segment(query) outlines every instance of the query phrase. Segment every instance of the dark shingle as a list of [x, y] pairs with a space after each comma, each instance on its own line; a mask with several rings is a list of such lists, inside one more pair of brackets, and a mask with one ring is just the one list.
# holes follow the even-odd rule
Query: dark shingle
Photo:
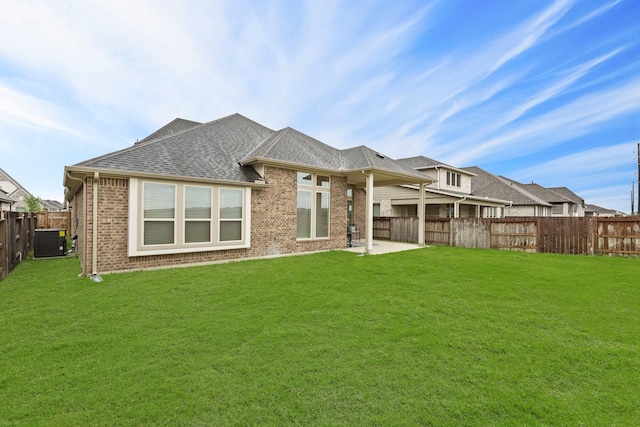
[[494, 198], [513, 202], [514, 205], [532, 205], [551, 206], [551, 204], [519, 186], [516, 182], [511, 182], [505, 178], [494, 175], [478, 167], [466, 167], [461, 169], [477, 174], [471, 179], [471, 193], [477, 196]]
[[136, 143], [145, 142], [165, 137], [191, 128], [198, 125], [203, 124], [198, 122], [187, 120], [179, 118], [178, 117], [164, 126], [143, 139]]
[[260, 178], [253, 168], [239, 166], [239, 161], [249, 152], [275, 132], [238, 114], [235, 114], [224, 118], [192, 127], [188, 130], [161, 138], [138, 143], [131, 147], [77, 164], [76, 166], [167, 175], [245, 182], [252, 182]]
[[[424, 175], [403, 164], [363, 146], [345, 150], [336, 149], [292, 128], [286, 128], [276, 132], [237, 114], [211, 122], [191, 126], [184, 130], [160, 138], [143, 140], [126, 149], [80, 163], [74, 166], [132, 172], [244, 182], [251, 182], [261, 178], [249, 164], [256, 162], [278, 162], [342, 172], [374, 168], [416, 177], [418, 183], [425, 179]], [[159, 135], [159, 130], [150, 136]]]

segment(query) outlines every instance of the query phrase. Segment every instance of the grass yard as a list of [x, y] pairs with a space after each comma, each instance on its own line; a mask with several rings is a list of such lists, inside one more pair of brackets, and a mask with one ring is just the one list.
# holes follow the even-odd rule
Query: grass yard
[[76, 277], [80, 269], [75, 259], [25, 261], [0, 284], [0, 425], [186, 425], [508, 425], [584, 425], [623, 426], [640, 425], [640, 259], [550, 255], [437, 247], [363, 258], [341, 251], [310, 255], [178, 269], [105, 275], [103, 284]]

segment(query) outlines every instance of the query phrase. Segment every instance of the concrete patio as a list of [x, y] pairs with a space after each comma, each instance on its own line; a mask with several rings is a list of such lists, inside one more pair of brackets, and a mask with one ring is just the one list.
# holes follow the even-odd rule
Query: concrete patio
[[[373, 240], [373, 248], [369, 255], [377, 255], [395, 252], [405, 251], [409, 250], [420, 249], [419, 244], [395, 242], [384, 240]], [[343, 250], [354, 253], [361, 254], [366, 251], [366, 243], [363, 241], [352, 241], [352, 247], [345, 247]]]

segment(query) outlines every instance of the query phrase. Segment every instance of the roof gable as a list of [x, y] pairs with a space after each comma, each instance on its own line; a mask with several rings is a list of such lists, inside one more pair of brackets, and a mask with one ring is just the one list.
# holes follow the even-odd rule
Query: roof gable
[[7, 173], [2, 169], [0, 167], [0, 189], [6, 193], [10, 196], [14, 196], [20, 194], [27, 196], [31, 196], [31, 194], [20, 184]]
[[289, 127], [274, 133], [241, 160], [243, 164], [259, 160], [268, 160], [293, 164], [304, 165], [326, 169], [339, 169], [340, 165], [339, 150], [329, 146], [303, 133]]
[[566, 187], [550, 187], [549, 190], [554, 192], [577, 204], [582, 205], [584, 205], [584, 199], [583, 199], [579, 196]]

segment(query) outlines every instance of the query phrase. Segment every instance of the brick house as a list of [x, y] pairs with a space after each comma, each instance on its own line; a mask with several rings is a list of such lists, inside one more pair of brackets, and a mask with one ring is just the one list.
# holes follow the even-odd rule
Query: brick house
[[410, 184], [423, 186], [431, 182], [430, 178], [403, 164], [363, 146], [342, 150], [336, 149], [291, 128], [274, 131], [238, 114], [207, 123], [177, 119], [130, 147], [67, 167], [64, 176], [65, 195], [72, 213], [73, 233], [76, 237], [76, 248], [84, 275], [110, 272], [282, 255], [342, 248], [346, 245], [346, 229], [348, 218], [362, 229], [368, 249], [372, 248], [373, 186]]

